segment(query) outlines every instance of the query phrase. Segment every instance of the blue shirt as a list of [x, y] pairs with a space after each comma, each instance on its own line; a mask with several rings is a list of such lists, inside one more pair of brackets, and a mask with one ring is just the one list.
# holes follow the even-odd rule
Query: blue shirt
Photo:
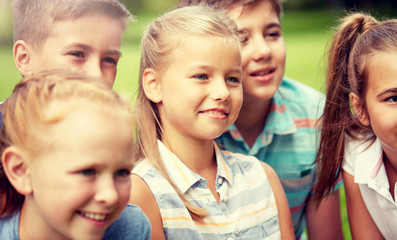
[[174, 154], [158, 140], [160, 154], [169, 175], [176, 186], [193, 205], [205, 209], [208, 215], [203, 221], [193, 220], [183, 202], [169, 182], [154, 168], [150, 161], [146, 159], [142, 161], [134, 168], [133, 172], [142, 178], [148, 185], [154, 196], [160, 211], [165, 237], [169, 239], [187, 239], [191, 240], [202, 239], [250, 239], [254, 240], [261, 239], [281, 239], [278, 218], [278, 213], [274, 195], [266, 174], [261, 164], [256, 158], [233, 153], [220, 151], [215, 144], [215, 153], [217, 164], [217, 174], [215, 185], [220, 197], [219, 205], [207, 185], [208, 181], [192, 171]]
[[[102, 239], [107, 240], [150, 240], [151, 236], [151, 226], [149, 221], [146, 216], [141, 209], [136, 206], [128, 204], [120, 216], [106, 231]], [[14, 214], [4, 218], [0, 218], [0, 240], [19, 240], [19, 225], [20, 211], [14, 212]]]
[[251, 148], [243, 139], [238, 130], [234, 124], [220, 137], [216, 141], [227, 150], [230, 151], [254, 156], [270, 165], [276, 172], [280, 179], [287, 197], [291, 212], [296, 237], [299, 238], [305, 227], [305, 212], [309, 197], [312, 193], [312, 189], [315, 182], [315, 173], [316, 165], [313, 165], [318, 149], [318, 141], [320, 136], [320, 132], [316, 127], [316, 123], [323, 111], [324, 96], [319, 92], [292, 79], [284, 78], [273, 98], [271, 107], [267, 117], [265, 126], [260, 134]]

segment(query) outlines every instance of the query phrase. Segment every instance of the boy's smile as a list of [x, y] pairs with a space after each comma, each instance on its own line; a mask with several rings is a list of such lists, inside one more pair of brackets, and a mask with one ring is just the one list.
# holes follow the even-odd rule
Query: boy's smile
[[260, 1], [254, 4], [244, 7], [239, 5], [228, 10], [228, 15], [236, 24], [243, 37], [242, 46], [243, 89], [244, 93], [244, 102], [256, 101], [269, 101], [274, 95], [281, 83], [284, 74], [286, 51], [284, 41], [282, 35], [280, 22], [277, 15], [272, 6], [268, 1]]
[[38, 50], [32, 49], [30, 57], [31, 59], [31, 72], [36, 73], [46, 69], [71, 69], [81, 71], [91, 76], [104, 78], [108, 86], [113, 86], [117, 70], [117, 66], [120, 56], [120, 48], [123, 29], [118, 21], [109, 17], [96, 14], [90, 14], [74, 20], [67, 20], [54, 23], [51, 34], [44, 42], [42, 48]]

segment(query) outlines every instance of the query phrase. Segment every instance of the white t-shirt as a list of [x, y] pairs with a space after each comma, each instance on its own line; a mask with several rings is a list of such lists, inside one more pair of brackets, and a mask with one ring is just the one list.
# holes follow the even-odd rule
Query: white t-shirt
[[[358, 184], [362, 197], [369, 212], [375, 223], [385, 239], [397, 239], [397, 205], [389, 191], [389, 184], [385, 168], [383, 162], [383, 155], [380, 141], [378, 139], [370, 146], [368, 145], [372, 142], [352, 141], [353, 140], [346, 141], [345, 148], [345, 160], [343, 166], [344, 171], [354, 176], [354, 182]], [[394, 195], [396, 200], [397, 187], [396, 185]]]

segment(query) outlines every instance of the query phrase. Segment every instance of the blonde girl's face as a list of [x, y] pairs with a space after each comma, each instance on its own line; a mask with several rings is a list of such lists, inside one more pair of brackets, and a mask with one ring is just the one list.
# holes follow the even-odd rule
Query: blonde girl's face
[[[128, 201], [130, 190], [130, 181], [129, 174], [132, 167], [132, 128], [125, 117], [121, 117], [108, 109], [91, 108], [89, 103], [85, 103], [76, 110], [72, 111], [64, 120], [50, 127], [48, 133], [52, 142], [47, 149], [33, 160], [30, 170], [30, 175], [33, 193], [27, 196], [22, 211], [22, 216], [25, 216], [28, 224], [19, 229], [27, 229], [28, 234], [37, 233], [48, 239], [101, 239], [106, 229], [121, 213]], [[56, 108], [58, 105], [54, 103], [52, 107]]]
[[210, 36], [205, 36], [190, 36], [179, 41], [176, 48], [167, 59], [169, 63], [160, 74], [161, 80], [161, 100], [158, 104], [163, 129], [166, 136], [206, 140], [213, 139], [221, 135], [236, 119], [240, 110], [242, 101], [242, 79], [240, 53], [237, 40]]
[[390, 160], [394, 159], [394, 162], [397, 162], [397, 63], [397, 52], [393, 53], [381, 53], [374, 56], [371, 63], [368, 80], [368, 86], [366, 95], [367, 115], [362, 118], [361, 122], [367, 125], [369, 124], [377, 137], [381, 142], [384, 151]]

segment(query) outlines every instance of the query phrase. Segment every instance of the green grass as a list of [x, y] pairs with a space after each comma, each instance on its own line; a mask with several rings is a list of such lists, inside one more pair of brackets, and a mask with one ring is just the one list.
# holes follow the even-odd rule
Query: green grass
[[[328, 39], [330, 38], [330, 28], [336, 18], [335, 13], [324, 11], [318, 11], [316, 12], [286, 12], [282, 20], [284, 37], [286, 42], [287, 50], [286, 75], [293, 78], [321, 91], [324, 90], [324, 69], [325, 62], [324, 55]], [[146, 13], [144, 14], [138, 14], [138, 22], [130, 24], [124, 36], [122, 50], [123, 55], [119, 63], [118, 72], [114, 89], [118, 92], [132, 100], [134, 98], [138, 84], [139, 62], [140, 55], [139, 50], [139, 40], [145, 25], [158, 15], [153, 13]], [[12, 45], [1, 45], [0, 50], [0, 102], [5, 100], [11, 93], [13, 86], [19, 81], [20, 76], [15, 67], [12, 55]], [[345, 239], [351, 239], [346, 212], [345, 199], [343, 188], [341, 190], [341, 210]]]

